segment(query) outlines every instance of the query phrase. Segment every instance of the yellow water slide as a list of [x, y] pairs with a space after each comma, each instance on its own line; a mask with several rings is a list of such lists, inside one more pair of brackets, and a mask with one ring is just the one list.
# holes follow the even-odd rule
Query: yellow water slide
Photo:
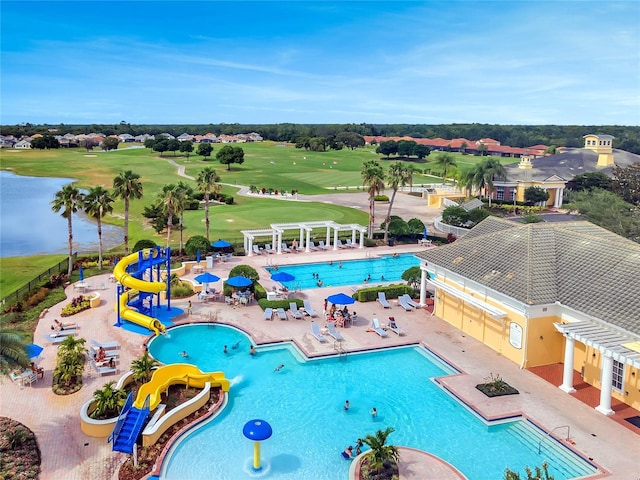
[[161, 401], [161, 394], [167, 390], [171, 385], [178, 384], [186, 385], [189, 387], [204, 388], [206, 382], [210, 382], [211, 386], [216, 387], [221, 387], [224, 392], [229, 391], [230, 383], [224, 376], [224, 372], [214, 372], [204, 373], [199, 368], [194, 365], [188, 364], [171, 364], [159, 368], [155, 370], [150, 381], [142, 385], [139, 390], [133, 406], [139, 409], [143, 407], [146, 397], [150, 395], [150, 410], [154, 410], [158, 406]]
[[[131, 308], [127, 304], [131, 296], [135, 295], [138, 291], [156, 294], [167, 289], [166, 283], [162, 282], [150, 282], [135, 278], [127, 272], [127, 266], [133, 263], [137, 263], [140, 258], [137, 252], [121, 259], [114, 268], [113, 275], [120, 284], [134, 291], [128, 291], [121, 295], [119, 300], [120, 306], [120, 317], [126, 320], [140, 325], [151, 330], [157, 335], [164, 330], [164, 327], [158, 319], [142, 314]], [[142, 252], [144, 258], [148, 258], [151, 252], [149, 249]]]

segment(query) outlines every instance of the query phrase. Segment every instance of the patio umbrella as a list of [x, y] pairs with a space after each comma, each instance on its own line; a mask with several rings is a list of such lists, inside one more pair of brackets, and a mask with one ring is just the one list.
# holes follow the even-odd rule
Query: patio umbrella
[[211, 283], [219, 281], [220, 279], [219, 277], [215, 275], [208, 272], [199, 275], [195, 277], [195, 280], [201, 283]]
[[252, 284], [252, 280], [242, 276], [235, 276], [228, 279], [227, 278], [226, 284], [235, 287], [246, 287]]
[[201, 253], [200, 255], [200, 250], [197, 250], [196, 260], [198, 264], [199, 262], [200, 264]]
[[328, 301], [334, 304], [347, 305], [355, 303], [355, 300], [350, 296], [343, 293], [339, 293], [327, 297]]
[[425, 225], [423, 232], [423, 239], [425, 239], [426, 241], [427, 237], [427, 228]]
[[295, 280], [295, 276], [286, 272], [282, 271], [276, 273], [271, 276], [271, 279], [278, 282], [289, 282]]
[[30, 358], [35, 358], [39, 356], [42, 352], [44, 348], [36, 344], [27, 344], [26, 346], [25, 344], [25, 349]]
[[226, 248], [231, 247], [231, 243], [221, 239], [219, 239], [219, 240], [211, 244], [213, 248]]
[[84, 273], [82, 265], [80, 268], [79, 266], [79, 280], [81, 283], [84, 279]]

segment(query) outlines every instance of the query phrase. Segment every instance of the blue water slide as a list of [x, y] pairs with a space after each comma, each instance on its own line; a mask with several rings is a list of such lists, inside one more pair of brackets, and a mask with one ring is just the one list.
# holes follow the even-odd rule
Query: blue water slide
[[133, 400], [132, 393], [130, 393], [121, 411], [120, 415], [112, 432], [108, 439], [112, 444], [112, 450], [128, 454], [133, 454], [133, 448], [145, 424], [150, 412], [149, 407], [149, 398], [147, 398], [142, 409], [133, 407]]

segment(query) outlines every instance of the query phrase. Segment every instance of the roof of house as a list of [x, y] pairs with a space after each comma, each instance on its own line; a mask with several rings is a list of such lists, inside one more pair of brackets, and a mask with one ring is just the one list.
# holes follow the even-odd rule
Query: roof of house
[[[576, 175], [591, 172], [603, 172], [609, 176], [613, 176], [612, 172], [613, 166], [603, 167], [597, 167], [598, 153], [586, 148], [572, 148], [556, 154], [538, 158], [532, 160], [533, 169], [520, 169], [517, 164], [504, 165], [508, 181], [519, 180], [525, 181], [534, 180], [543, 181], [555, 175], [565, 180], [570, 180]], [[615, 164], [623, 168], [640, 161], [640, 156], [623, 150], [613, 149], [614, 159]]]
[[638, 292], [638, 281], [640, 277], [640, 245], [585, 221], [553, 223], [520, 224], [489, 216], [463, 237], [450, 244], [416, 254], [422, 259], [527, 304], [534, 305], [559, 303], [603, 321], [635, 335], [640, 335], [640, 296]]

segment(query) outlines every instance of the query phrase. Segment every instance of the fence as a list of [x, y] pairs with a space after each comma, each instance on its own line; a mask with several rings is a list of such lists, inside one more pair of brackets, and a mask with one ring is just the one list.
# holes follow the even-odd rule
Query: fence
[[[41, 283], [43, 279], [48, 279], [51, 275], [69, 271], [68, 270], [68, 257], [54, 266], [45, 271], [44, 271], [17, 290], [8, 295], [1, 300], [3, 306], [8, 303], [9, 304], [16, 303], [26, 294], [37, 287]], [[77, 251], [72, 257], [74, 263], [77, 259]]]
[[446, 224], [442, 222], [442, 218], [443, 217], [439, 216], [434, 218], [434, 227], [438, 230], [445, 233], [450, 233], [454, 235], [458, 238], [464, 235], [469, 232], [469, 229], [458, 227], [453, 226]]

